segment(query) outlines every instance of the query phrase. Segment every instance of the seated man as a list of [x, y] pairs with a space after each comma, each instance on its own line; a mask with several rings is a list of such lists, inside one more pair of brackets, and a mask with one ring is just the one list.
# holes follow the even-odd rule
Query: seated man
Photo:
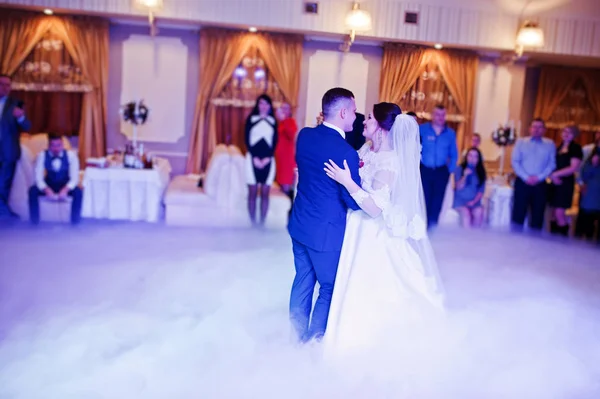
[[72, 197], [71, 214], [71, 224], [78, 224], [80, 220], [82, 201], [82, 193], [81, 188], [77, 187], [79, 179], [79, 162], [76, 154], [72, 151], [65, 151], [63, 144], [62, 137], [55, 135], [49, 135], [48, 139], [49, 143], [49, 148], [38, 155], [35, 168], [35, 185], [30, 188], [29, 193], [29, 201], [30, 219], [33, 224], [38, 224], [40, 219], [39, 202], [39, 196], [43, 196], [58, 201], [66, 199], [67, 195]]

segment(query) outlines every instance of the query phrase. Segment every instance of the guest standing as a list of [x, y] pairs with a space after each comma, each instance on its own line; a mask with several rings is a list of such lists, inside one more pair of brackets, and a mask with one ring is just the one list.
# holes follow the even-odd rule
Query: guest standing
[[278, 129], [278, 142], [275, 150], [276, 170], [276, 180], [282, 190], [290, 199], [292, 204], [294, 198], [293, 187], [295, 175], [295, 152], [296, 138], [298, 131], [297, 123], [292, 116], [290, 104], [284, 103], [277, 109]]
[[576, 236], [593, 239], [594, 231], [594, 224], [598, 224], [598, 232], [595, 240], [600, 244], [600, 145], [597, 145], [585, 162], [581, 172], [581, 179], [582, 183], [581, 190], [581, 197], [576, 227]]
[[365, 115], [360, 113], [356, 113], [356, 118], [353, 124], [352, 130], [350, 132], [346, 132], [346, 140], [357, 152], [365, 143], [367, 139], [363, 136], [365, 119]]
[[483, 209], [481, 201], [485, 191], [485, 186], [487, 178], [480, 151], [474, 147], [469, 149], [462, 163], [455, 171], [455, 189], [453, 206], [460, 215], [461, 223], [462, 227], [481, 227], [483, 219]]
[[421, 163], [421, 175], [426, 205], [428, 227], [430, 228], [437, 225], [450, 175], [456, 169], [458, 154], [455, 131], [447, 126], [446, 121], [446, 111], [443, 105], [437, 105], [432, 112], [432, 122], [420, 125], [420, 133], [422, 146]]
[[8, 202], [17, 163], [21, 155], [20, 136], [21, 132], [28, 132], [31, 127], [31, 123], [26, 117], [21, 102], [9, 96], [11, 88], [11, 78], [6, 75], [0, 75], [0, 221], [7, 220], [17, 216], [9, 208]]
[[72, 151], [68, 151], [64, 150], [62, 136], [50, 135], [48, 149], [40, 153], [37, 158], [35, 169], [35, 185], [30, 188], [29, 193], [29, 203], [30, 219], [33, 224], [37, 225], [40, 219], [39, 202], [39, 197], [42, 196], [59, 201], [64, 199], [68, 196], [72, 197], [71, 212], [71, 223], [76, 224], [80, 223], [82, 202], [82, 190], [78, 187], [79, 179], [79, 162], [76, 154]]
[[553, 215], [554, 219], [551, 223], [551, 232], [560, 234], [567, 237], [570, 229], [566, 215], [566, 210], [572, 207], [575, 184], [575, 175], [580, 167], [583, 156], [582, 149], [580, 145], [574, 142], [574, 138], [579, 134], [579, 128], [573, 124], [564, 128], [562, 132], [562, 141], [556, 152], [555, 160], [556, 164], [556, 170], [550, 176], [551, 181], [549, 206], [553, 208]]
[[[480, 144], [481, 146], [481, 135], [478, 133], [473, 133], [472, 137], [471, 138], [471, 146], [470, 148], [475, 148], [479, 150], [481, 155]], [[469, 148], [464, 149], [466, 150], [463, 150], [462, 157], [466, 157], [468, 152]], [[482, 160], [483, 162], [483, 157]]]
[[595, 148], [600, 145], [600, 131], [596, 131], [594, 135], [594, 141], [582, 147], [583, 156], [582, 165], [589, 159], [594, 152]]
[[[264, 225], [268, 210], [270, 189], [275, 177], [276, 170], [274, 154], [277, 143], [277, 124], [274, 114], [271, 98], [264, 94], [257, 98], [254, 108], [246, 120], [245, 131], [245, 142], [247, 149], [246, 155], [248, 192], [248, 208], [251, 221], [253, 225]], [[256, 199], [260, 187], [261, 202], [260, 221], [256, 221]]]
[[545, 179], [554, 171], [556, 163], [555, 156], [557, 146], [549, 139], [542, 136], [546, 133], [545, 123], [541, 118], [536, 118], [531, 123], [529, 129], [530, 136], [518, 139], [512, 154], [512, 166], [517, 177], [515, 181], [512, 214], [512, 220], [513, 230], [522, 231], [526, 216], [530, 211], [529, 225], [532, 230], [541, 231], [544, 223], [544, 214], [547, 201], [547, 189]]

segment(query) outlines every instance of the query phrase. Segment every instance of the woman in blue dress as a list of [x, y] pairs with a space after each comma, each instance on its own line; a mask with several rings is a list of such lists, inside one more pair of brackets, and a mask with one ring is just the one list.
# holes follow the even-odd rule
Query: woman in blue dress
[[485, 185], [487, 177], [485, 169], [483, 165], [481, 152], [474, 147], [469, 149], [462, 163], [455, 171], [455, 187], [453, 208], [456, 209], [460, 216], [461, 224], [464, 227], [478, 227], [482, 226], [484, 210], [481, 201], [485, 191]]

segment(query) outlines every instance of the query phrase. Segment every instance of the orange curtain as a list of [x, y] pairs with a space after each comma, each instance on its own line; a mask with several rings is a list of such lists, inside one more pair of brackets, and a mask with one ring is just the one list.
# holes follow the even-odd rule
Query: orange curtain
[[109, 36], [107, 20], [90, 17], [39, 17], [35, 14], [13, 10], [2, 13], [0, 20], [0, 58], [1, 66], [0, 73], [13, 74], [49, 29], [62, 40], [76, 64], [81, 68], [86, 79], [93, 87], [93, 91], [84, 94], [79, 135], [79, 155], [83, 164], [88, 157], [104, 155], [105, 149], [106, 125], [106, 98], [108, 78], [108, 44]]
[[474, 101], [478, 64], [478, 58], [476, 54], [466, 53], [444, 52], [429, 50], [435, 58], [445, 82], [453, 97], [455, 103], [464, 118], [464, 122], [458, 125], [457, 133], [457, 144], [460, 151], [469, 145], [472, 133]]
[[426, 67], [430, 54], [425, 51], [425, 49], [418, 47], [386, 43], [384, 46], [380, 80], [379, 97], [379, 102], [390, 102], [398, 104]]
[[200, 81], [186, 167], [187, 173], [198, 173], [206, 168], [210, 155], [216, 146], [217, 140], [217, 124], [216, 105], [212, 104], [213, 99], [217, 98], [229, 81], [234, 71], [244, 56], [252, 47], [256, 47], [263, 57], [267, 68], [276, 80], [287, 101], [292, 105], [296, 105], [299, 88], [299, 74], [302, 52], [302, 40], [299, 36], [283, 35], [255, 34], [219, 29], [205, 29], [200, 32]]
[[302, 36], [261, 34], [257, 36], [256, 45], [270, 73], [278, 84], [279, 88], [292, 108], [295, 109], [297, 105], [300, 81], [300, 74], [302, 58], [303, 40]]
[[464, 122], [458, 125], [457, 134], [457, 144], [460, 150], [467, 144], [472, 133], [472, 126], [475, 90], [478, 64], [478, 58], [476, 54], [468, 52], [446, 51], [441, 51], [409, 45], [395, 44], [385, 44], [381, 71], [380, 90], [379, 100], [400, 103], [402, 98], [414, 84], [429, 64], [437, 65], [456, 105], [464, 118]]
[[92, 85], [93, 91], [84, 93], [79, 138], [79, 155], [83, 165], [88, 157], [105, 156], [105, 151], [107, 116], [108, 62], [109, 44], [109, 24], [107, 20], [89, 17], [82, 17], [68, 18], [54, 18], [53, 29], [65, 44], [75, 63], [79, 65], [85, 78]]
[[575, 140], [582, 145], [594, 142], [594, 133], [599, 129], [600, 121], [600, 70], [583, 68], [570, 68], [555, 66], [542, 66], [535, 107], [535, 116], [543, 118], [546, 122], [547, 129], [546, 136], [552, 139], [558, 144], [561, 140], [562, 128], [568, 124], [577, 124], [581, 134]]
[[72, 136], [78, 134], [81, 120], [82, 106], [84, 93], [78, 92], [56, 91], [30, 91], [12, 90], [11, 94], [24, 102], [24, 109], [31, 123], [30, 134], [53, 132], [61, 135]]
[[12, 75], [49, 29], [51, 22], [49, 18], [16, 10], [10, 10], [2, 9], [0, 16], [0, 74]]
[[595, 69], [593, 70], [582, 70], [581, 73], [582, 80], [587, 92], [588, 99], [596, 116], [596, 123], [600, 124], [600, 69]]
[[575, 68], [548, 67], [544, 67], [541, 73], [535, 107], [534, 116], [547, 120], [551, 118], [553, 113], [565, 97], [579, 76]]
[[197, 173], [206, 167], [209, 155], [216, 145], [216, 136], [207, 132], [215, 132], [216, 120], [216, 114], [214, 106], [211, 102], [223, 89], [227, 83], [231, 75], [250, 46], [250, 42], [244, 33], [215, 29], [205, 29], [200, 32], [200, 80], [190, 141], [186, 169], [187, 173]]

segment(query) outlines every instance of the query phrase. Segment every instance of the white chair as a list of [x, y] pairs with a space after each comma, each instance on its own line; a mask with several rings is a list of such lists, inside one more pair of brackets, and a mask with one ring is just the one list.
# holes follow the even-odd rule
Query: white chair
[[[232, 158], [226, 145], [218, 145], [212, 155], [205, 175], [190, 174], [175, 177], [170, 182], [164, 198], [165, 210], [165, 221], [167, 225], [222, 227], [232, 225], [231, 215], [232, 201], [230, 192], [235, 192], [235, 188], [231, 190], [231, 179], [232, 169], [236, 169], [232, 162]], [[198, 182], [201, 177], [203, 181], [202, 188], [198, 187]]]
[[[206, 173], [203, 177], [203, 188], [196, 187], [201, 175], [189, 175], [177, 176], [169, 183], [164, 200], [166, 216], [165, 221], [167, 225], [186, 226], [227, 227], [241, 227], [250, 226], [250, 221], [247, 210], [247, 188], [245, 172], [245, 159], [238, 147], [222, 145], [217, 146], [211, 157]], [[269, 227], [281, 227], [287, 225], [287, 213], [290, 207], [290, 202], [288, 197], [279, 192], [274, 186], [271, 191], [269, 211], [266, 222]], [[260, 198], [257, 202], [257, 210], [260, 205]]]
[[42, 196], [43, 197], [39, 197], [40, 213], [40, 220], [47, 222], [55, 222], [70, 223], [71, 217], [71, 210], [72, 198], [68, 197], [64, 200], [60, 201], [52, 200]]
[[[22, 154], [17, 166], [9, 198], [9, 207], [23, 220], [29, 220], [28, 194], [30, 187], [34, 185], [35, 181], [34, 171], [35, 169], [35, 164], [38, 154], [48, 148], [48, 135], [43, 133], [21, 138], [21, 148]], [[59, 202], [52, 204], [45, 204], [45, 201], [40, 198], [40, 221], [64, 221], [62, 215], [65, 214], [69, 216], [66, 221], [70, 221], [71, 204], [70, 200]], [[72, 150], [71, 146], [67, 138], [63, 136], [63, 145], [66, 150]]]

